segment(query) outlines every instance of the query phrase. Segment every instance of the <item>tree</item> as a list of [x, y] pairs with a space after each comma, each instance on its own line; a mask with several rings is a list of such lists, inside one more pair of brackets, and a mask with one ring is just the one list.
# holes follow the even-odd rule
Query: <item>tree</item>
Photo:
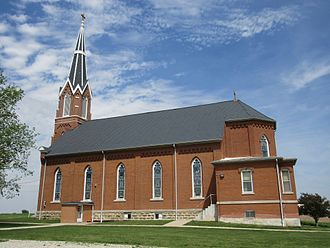
[[19, 180], [24, 176], [33, 174], [28, 168], [27, 161], [30, 154], [30, 149], [35, 146], [36, 133], [34, 129], [29, 128], [26, 124], [21, 122], [17, 113], [16, 114], [17, 107], [17, 103], [22, 100], [24, 94], [23, 90], [7, 82], [6, 77], [0, 69], [0, 197], [12, 198], [16, 195], [18, 195], [20, 190]]
[[321, 196], [318, 193], [314, 194], [302, 193], [298, 201], [298, 202], [303, 205], [300, 207], [300, 214], [308, 215], [314, 218], [315, 222], [315, 225], [318, 226], [318, 222], [321, 216], [322, 217], [326, 217], [330, 215], [330, 203], [326, 198]]

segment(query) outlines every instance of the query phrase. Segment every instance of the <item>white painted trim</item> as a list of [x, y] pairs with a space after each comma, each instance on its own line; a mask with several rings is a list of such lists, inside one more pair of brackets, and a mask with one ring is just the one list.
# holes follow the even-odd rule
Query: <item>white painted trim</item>
[[124, 198], [118, 198], [112, 201], [116, 202], [126, 202], [126, 199]]
[[85, 56], [86, 56], [86, 53], [80, 50], [76, 50], [75, 49], [74, 54], [81, 54]]
[[[162, 198], [163, 196], [163, 192], [162, 194], [163, 186], [163, 181], [162, 179], [163, 175], [162, 164], [157, 160], [153, 163], [152, 168], [152, 200], [164, 199]], [[155, 197], [154, 180], [154, 170], [155, 166], [158, 162], [159, 163], [161, 171], [161, 184], [160, 195], [159, 197]]]
[[44, 199], [44, 188], [45, 184], [46, 170], [47, 161], [45, 160], [44, 166], [43, 177], [42, 189], [39, 208], [39, 220], [41, 220], [42, 212], [43, 203]]
[[60, 195], [59, 200], [55, 200], [56, 186], [56, 180], [58, 172], [62, 172], [60, 170], [60, 168], [57, 168], [55, 172], [54, 178], [54, 182], [53, 195], [53, 199], [52, 203], [60, 202], [61, 196], [61, 190], [62, 178], [62, 174], [61, 174], [60, 189]]
[[[92, 196], [92, 187], [93, 189], [92, 184], [93, 180], [92, 179], [93, 172], [90, 166], [87, 166], [84, 173], [84, 184], [83, 197], [83, 201], [81, 202], [88, 202], [93, 200], [91, 200]], [[85, 197], [86, 189], [86, 175], [87, 171], [90, 167], [91, 171], [91, 184], [90, 195], [90, 199], [86, 199]]]
[[206, 198], [202, 197], [190, 197], [190, 200], [203, 200]]
[[[279, 200], [251, 200], [249, 201], [218, 201], [217, 204], [220, 205], [234, 205], [251, 204], [277, 204], [281, 202]], [[283, 200], [282, 202], [288, 204], [296, 204], [299, 202], [296, 200]]]
[[[282, 190], [283, 194], [293, 194], [292, 187], [291, 178], [291, 174], [289, 169], [287, 168], [282, 168], [281, 171], [280, 176], [281, 174], [281, 180]], [[287, 171], [289, 176], [289, 182], [291, 191], [285, 191], [284, 187], [283, 172], [283, 171]]]
[[[126, 178], [126, 169], [124, 164], [122, 163], [120, 163], [117, 167], [117, 178], [116, 193], [116, 199], [113, 201], [125, 201], [125, 194]], [[119, 184], [118, 186], [119, 178], [119, 169], [122, 165], [124, 168], [124, 197], [122, 198], [118, 198], [118, 194], [119, 186], [118, 188]]]
[[[203, 179], [202, 164], [201, 160], [197, 157], [196, 157], [192, 160], [191, 165], [191, 176], [192, 182], [191, 180], [192, 184], [192, 195], [191, 199], [199, 199], [203, 198]], [[193, 167], [195, 159], [196, 160], [198, 160], [200, 164], [200, 169], [201, 185], [201, 195], [199, 196], [195, 196], [195, 194], [194, 187], [195, 189], [194, 180], [194, 172]]]
[[150, 201], [155, 201], [153, 202], [162, 201], [165, 199], [161, 198], [151, 198]]
[[[250, 169], [245, 169], [241, 170], [241, 180], [242, 194], [246, 195], [247, 194], [254, 194], [253, 176], [252, 170]], [[243, 172], [246, 172], [249, 171], [251, 176], [251, 191], [244, 191], [243, 176]]]

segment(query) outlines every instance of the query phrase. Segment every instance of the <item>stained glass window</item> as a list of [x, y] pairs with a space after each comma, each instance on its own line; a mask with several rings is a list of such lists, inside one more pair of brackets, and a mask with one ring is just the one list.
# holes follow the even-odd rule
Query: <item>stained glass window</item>
[[160, 162], [157, 161], [154, 165], [153, 168], [153, 198], [161, 198], [162, 196], [162, 168]]
[[117, 180], [118, 184], [117, 193], [117, 199], [124, 199], [125, 197], [125, 168], [123, 164], [122, 164], [118, 167], [117, 176], [118, 177]]
[[192, 168], [193, 170], [193, 197], [202, 197], [202, 179], [201, 168], [201, 164], [200, 160], [196, 158], [197, 159], [194, 159]]
[[60, 169], [58, 169], [55, 174], [55, 178], [54, 193], [54, 199], [52, 200], [56, 201], [60, 201], [61, 189], [61, 180], [62, 178]]
[[84, 200], [91, 200], [91, 196], [92, 182], [92, 170], [89, 166], [85, 171], [85, 185]]

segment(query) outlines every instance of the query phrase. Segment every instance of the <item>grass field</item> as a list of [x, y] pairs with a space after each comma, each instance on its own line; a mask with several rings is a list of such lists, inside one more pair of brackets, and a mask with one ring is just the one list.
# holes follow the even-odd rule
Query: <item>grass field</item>
[[4, 228], [17, 227], [29, 226], [33, 225], [34, 226], [39, 224], [33, 224], [25, 223], [27, 224], [13, 223], [1, 223], [0, 221], [0, 228]]
[[172, 221], [173, 220], [126, 220], [124, 221], [109, 221], [101, 223], [94, 223], [97, 225], [163, 225], [168, 223]]
[[0, 214], [0, 222], [21, 222], [40, 223], [58, 223], [59, 221], [59, 219], [55, 220], [38, 220], [40, 219], [27, 215], [29, 214], [14, 213], [11, 213], [7, 214]]
[[129, 227], [107, 226], [98, 225], [96, 226], [67, 226], [53, 227], [38, 229], [33, 229], [4, 231], [0, 231], [0, 239], [24, 239], [37, 240], [70, 241], [76, 242], [99, 243], [126, 244], [151, 246], [174, 247], [251, 247], [257, 248], [260, 247], [284, 247], [288, 248], [293, 247], [330, 247], [330, 232], [309, 233], [289, 232], [255, 231], [243, 230], [201, 229], [197, 228], [141, 227]]

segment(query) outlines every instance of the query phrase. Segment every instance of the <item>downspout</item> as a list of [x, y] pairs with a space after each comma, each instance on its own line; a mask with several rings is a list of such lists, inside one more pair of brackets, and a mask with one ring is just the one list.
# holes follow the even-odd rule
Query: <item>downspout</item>
[[177, 172], [177, 155], [176, 146], [177, 145], [173, 144], [174, 152], [174, 169], [175, 185], [175, 218], [177, 221], [178, 217], [178, 189]]
[[45, 158], [43, 178], [42, 188], [41, 197], [39, 205], [39, 220], [41, 220], [42, 210], [43, 205], [44, 193], [45, 178], [46, 172], [46, 158]]
[[276, 157], [276, 169], [278, 185], [279, 199], [280, 207], [281, 223], [282, 227], [284, 227], [284, 219], [283, 206], [282, 193], [280, 181], [279, 167], [278, 163], [278, 159]]
[[104, 151], [102, 151], [103, 157], [103, 162], [102, 177], [102, 190], [100, 191], [102, 191], [101, 195], [102, 193], [101, 198], [101, 217], [100, 221], [102, 224], [103, 220], [103, 216], [104, 200], [104, 189], [105, 173], [105, 155]]

